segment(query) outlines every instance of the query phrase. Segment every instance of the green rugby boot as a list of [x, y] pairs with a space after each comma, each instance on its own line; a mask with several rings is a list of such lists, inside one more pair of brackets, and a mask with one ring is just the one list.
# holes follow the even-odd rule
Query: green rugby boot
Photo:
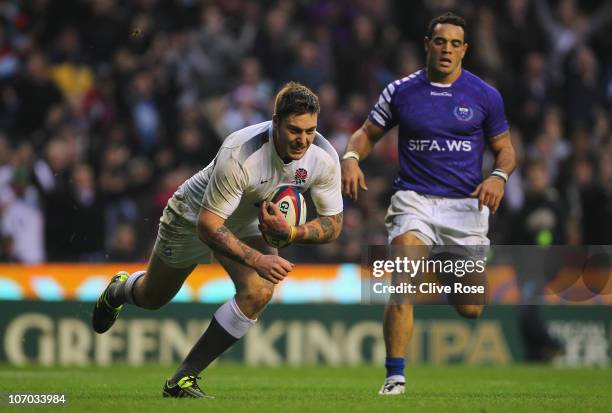
[[212, 399], [213, 397], [206, 394], [199, 386], [197, 380], [202, 377], [190, 376], [185, 376], [176, 383], [172, 385], [169, 380], [166, 380], [162, 393], [163, 397], [182, 398], [207, 398]]
[[107, 302], [107, 297], [110, 286], [116, 283], [124, 282], [129, 278], [130, 274], [124, 271], [120, 271], [113, 277], [108, 285], [97, 300], [92, 313], [92, 325], [95, 332], [101, 334], [109, 330], [116, 320], [123, 307], [123, 304], [118, 307], [114, 307]]

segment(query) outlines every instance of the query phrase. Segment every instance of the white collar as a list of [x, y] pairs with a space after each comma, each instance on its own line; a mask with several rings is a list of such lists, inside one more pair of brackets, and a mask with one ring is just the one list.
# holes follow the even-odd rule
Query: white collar
[[432, 86], [444, 88], [448, 88], [452, 86], [454, 82], [449, 84], [446, 84], [434, 82], [429, 82]]

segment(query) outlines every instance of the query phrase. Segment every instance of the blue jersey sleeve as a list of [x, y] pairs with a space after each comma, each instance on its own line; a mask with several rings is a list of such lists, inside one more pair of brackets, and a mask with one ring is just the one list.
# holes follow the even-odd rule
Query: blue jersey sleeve
[[393, 96], [397, 86], [395, 81], [387, 85], [380, 95], [378, 100], [369, 114], [368, 119], [376, 125], [386, 130], [393, 128], [398, 123], [394, 115], [393, 104]]
[[501, 94], [495, 89], [489, 86], [486, 91], [488, 102], [488, 112], [483, 127], [485, 138], [488, 139], [492, 138], [508, 130], [509, 128], [505, 113], [503, 100]]

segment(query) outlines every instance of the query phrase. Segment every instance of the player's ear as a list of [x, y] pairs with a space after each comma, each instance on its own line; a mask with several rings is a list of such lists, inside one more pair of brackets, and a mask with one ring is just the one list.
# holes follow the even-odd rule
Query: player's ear
[[464, 58], [468, 49], [468, 45], [469, 46], [467, 42], [464, 42], [464, 45], [462, 53], [462, 59]]
[[427, 53], [429, 49], [429, 44], [430, 40], [426, 35], [424, 38], [424, 49], [426, 53]]

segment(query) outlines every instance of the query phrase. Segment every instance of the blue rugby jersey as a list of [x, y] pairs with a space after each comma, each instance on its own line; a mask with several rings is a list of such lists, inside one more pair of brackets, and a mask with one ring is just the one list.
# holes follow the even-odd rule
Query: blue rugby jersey
[[386, 86], [369, 115], [370, 121], [387, 131], [398, 124], [400, 172], [393, 185], [394, 190], [412, 190], [418, 193], [454, 198], [468, 197], [482, 180], [481, 168], [486, 141], [508, 130], [502, 97], [497, 90], [464, 68], [456, 81], [449, 86], [428, 81], [425, 70], [420, 70], [404, 78], [395, 81]]

